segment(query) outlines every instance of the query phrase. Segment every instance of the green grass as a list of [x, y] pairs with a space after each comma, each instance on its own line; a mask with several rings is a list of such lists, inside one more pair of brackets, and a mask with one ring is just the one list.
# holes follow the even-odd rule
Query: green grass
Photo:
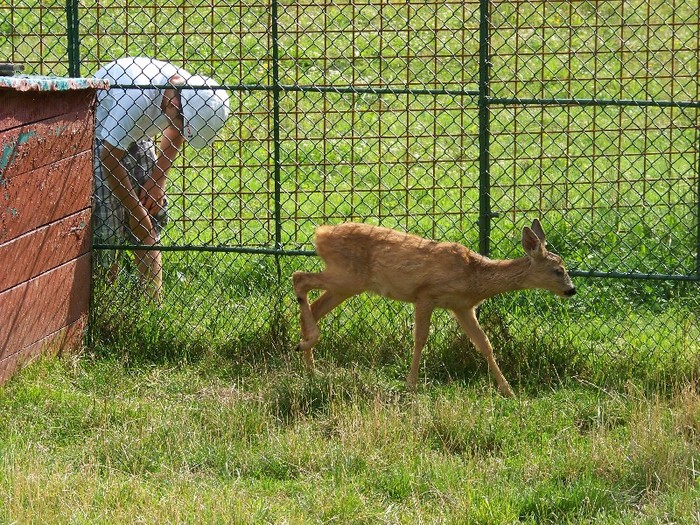
[[316, 349], [318, 376], [308, 378], [293, 347], [299, 337], [296, 305], [287, 278], [300, 260], [282, 257], [279, 283], [272, 257], [186, 253], [169, 255], [168, 294], [161, 308], [140, 304], [124, 280], [117, 288], [99, 289], [95, 347], [75, 359], [49, 360], [25, 371], [4, 389], [0, 402], [6, 415], [0, 437], [7, 492], [6, 517], [21, 522], [29, 515], [86, 523], [124, 521], [286, 523], [696, 523], [699, 509], [700, 397], [696, 386], [700, 333], [696, 285], [580, 280], [577, 298], [566, 302], [539, 292], [510, 294], [484, 303], [479, 319], [494, 343], [501, 367], [519, 395], [515, 401], [499, 398], [482, 360], [446, 314], [438, 313], [423, 360], [418, 394], [409, 394], [403, 385], [410, 361], [411, 308], [379, 298], [355, 298], [322, 322], [322, 339]]
[[196, 364], [141, 362], [97, 348], [93, 353], [62, 359], [47, 359], [24, 371], [0, 392], [0, 521], [11, 523], [222, 523], [612, 523], [696, 523], [700, 493], [697, 460], [700, 449], [700, 395], [693, 384], [659, 394], [646, 394], [631, 384], [617, 391], [580, 383], [520, 396], [517, 400], [502, 400], [484, 376], [469, 385], [460, 381], [423, 385], [418, 395], [407, 395], [401, 382], [374, 368], [337, 366], [327, 362], [314, 380], [302, 374], [296, 358], [279, 357], [246, 372], [239, 365], [214, 354]]
[[306, 377], [294, 345], [298, 338], [297, 305], [289, 291], [288, 276], [300, 261], [282, 257], [279, 283], [272, 257], [186, 253], [169, 255], [168, 294], [161, 308], [139, 302], [126, 277], [117, 287], [97, 290], [96, 345], [80, 356], [36, 364], [15, 378], [0, 394], [0, 448], [6, 521], [28, 522], [30, 515], [49, 522], [110, 523], [117, 521], [173, 522], [300, 523], [696, 523], [699, 509], [700, 397], [696, 386], [700, 333], [695, 285], [584, 280], [575, 299], [566, 302], [538, 292], [510, 294], [484, 303], [479, 319], [493, 341], [501, 367], [518, 394], [517, 400], [500, 399], [482, 360], [446, 314], [438, 313], [423, 360], [418, 394], [409, 394], [403, 385], [410, 361], [410, 308], [378, 298], [354, 298], [322, 323], [322, 339], [316, 349], [318, 376]]

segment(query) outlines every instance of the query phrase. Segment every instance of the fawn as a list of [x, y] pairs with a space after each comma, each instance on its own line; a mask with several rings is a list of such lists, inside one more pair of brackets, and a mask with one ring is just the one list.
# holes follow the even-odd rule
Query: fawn
[[[413, 363], [407, 378], [408, 389], [416, 389], [421, 353], [429, 333], [431, 314], [436, 307], [451, 310], [459, 324], [485, 359], [502, 395], [513, 398], [513, 391], [498, 367], [490, 341], [478, 323], [475, 310], [480, 303], [491, 296], [514, 290], [542, 288], [564, 297], [570, 297], [577, 293], [560, 257], [547, 251], [545, 235], [537, 218], [531, 226], [522, 228], [522, 243], [526, 256], [510, 260], [492, 260], [472, 251], [459, 243], [438, 242], [386, 228], [360, 223], [346, 223], [333, 226], [320, 226], [315, 232], [315, 248], [326, 267], [321, 273], [295, 272], [292, 277], [295, 293], [300, 306], [302, 339], [297, 348], [302, 351], [305, 365], [310, 372], [314, 371], [313, 347], [319, 339], [318, 321], [346, 299], [366, 291], [396, 300], [413, 303], [415, 308]], [[324, 290], [310, 306], [307, 297], [309, 290]]]

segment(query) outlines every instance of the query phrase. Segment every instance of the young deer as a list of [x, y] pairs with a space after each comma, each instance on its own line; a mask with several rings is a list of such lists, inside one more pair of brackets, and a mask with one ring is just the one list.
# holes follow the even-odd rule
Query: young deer
[[[412, 364], [407, 380], [409, 389], [416, 389], [421, 353], [428, 337], [431, 314], [435, 308], [451, 309], [459, 324], [485, 359], [502, 395], [512, 397], [513, 393], [496, 362], [490, 342], [478, 323], [475, 308], [487, 298], [507, 291], [541, 288], [568, 298], [577, 292], [560, 257], [547, 251], [545, 237], [539, 221], [535, 220], [530, 228], [523, 227], [521, 242], [527, 256], [512, 260], [493, 260], [480, 255], [457, 243], [439, 242], [385, 228], [359, 223], [348, 223], [335, 226], [321, 226], [316, 230], [315, 241], [316, 251], [327, 267], [320, 273], [294, 272], [293, 277], [294, 288], [300, 306], [302, 339], [297, 348], [302, 351], [305, 364], [310, 373], [314, 370], [313, 347], [319, 339], [318, 321], [346, 299], [365, 291], [373, 292], [387, 298], [413, 303], [415, 307], [414, 346]], [[313, 289], [323, 290], [323, 294], [309, 306], [307, 295]]]

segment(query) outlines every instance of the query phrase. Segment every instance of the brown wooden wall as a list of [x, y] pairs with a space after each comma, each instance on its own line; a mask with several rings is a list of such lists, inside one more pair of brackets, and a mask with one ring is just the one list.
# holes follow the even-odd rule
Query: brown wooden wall
[[0, 88], [0, 384], [8, 379], [17, 368], [40, 353], [61, 351], [81, 345], [87, 318], [91, 280], [90, 227], [91, 220], [93, 117], [95, 90], [88, 89], [61, 91], [22, 91]]

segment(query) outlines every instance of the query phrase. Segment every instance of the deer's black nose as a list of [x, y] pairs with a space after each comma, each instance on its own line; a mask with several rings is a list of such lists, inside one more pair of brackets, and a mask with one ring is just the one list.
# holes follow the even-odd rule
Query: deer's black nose
[[576, 288], [572, 288], [565, 291], [564, 290], [564, 295], [567, 297], [571, 297], [576, 294]]

